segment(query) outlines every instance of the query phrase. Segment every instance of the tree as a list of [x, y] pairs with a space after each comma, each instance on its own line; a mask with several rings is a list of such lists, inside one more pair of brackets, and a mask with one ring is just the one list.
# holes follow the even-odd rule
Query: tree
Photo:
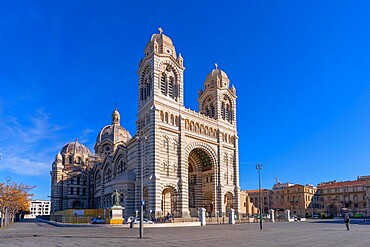
[[29, 207], [29, 201], [32, 194], [28, 193], [34, 188], [33, 186], [25, 185], [22, 183], [18, 185], [18, 184], [14, 182], [6, 185], [0, 182], [0, 212], [1, 222], [0, 226], [3, 227], [8, 225], [14, 222], [14, 219], [17, 212], [22, 211], [28, 211]]

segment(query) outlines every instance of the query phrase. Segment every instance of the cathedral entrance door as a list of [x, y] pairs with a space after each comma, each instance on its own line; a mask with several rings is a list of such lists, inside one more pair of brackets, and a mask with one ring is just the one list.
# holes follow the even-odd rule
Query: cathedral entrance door
[[162, 195], [162, 201], [161, 205], [162, 211], [163, 216], [167, 216], [176, 217], [177, 207], [177, 194], [175, 189], [171, 187], [167, 187], [163, 190]]
[[188, 185], [189, 207], [189, 212], [192, 217], [197, 217], [198, 212], [198, 208], [202, 207], [207, 210], [208, 215], [211, 215], [214, 210], [214, 199], [215, 183], [213, 166], [211, 157], [206, 151], [201, 148], [194, 148], [190, 153], [188, 159]]
[[229, 192], [227, 192], [224, 197], [224, 209], [226, 213], [227, 218], [229, 216], [229, 212], [232, 207], [233, 209], [233, 195]]

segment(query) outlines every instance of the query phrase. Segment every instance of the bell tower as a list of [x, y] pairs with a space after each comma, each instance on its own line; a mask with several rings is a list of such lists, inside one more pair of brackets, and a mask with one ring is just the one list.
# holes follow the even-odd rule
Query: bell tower
[[162, 29], [158, 27], [159, 33], [153, 34], [150, 40], [147, 44], [144, 50], [144, 57], [139, 64], [139, 68], [137, 72], [138, 76], [138, 88], [139, 114], [150, 105], [160, 102], [167, 105], [177, 107], [184, 104], [183, 95], [183, 72], [185, 68], [183, 65], [183, 59], [180, 53], [177, 55], [175, 47], [171, 39], [163, 33]]
[[217, 120], [222, 120], [228, 123], [236, 126], [236, 90], [233, 84], [230, 89], [230, 81], [226, 73], [218, 68], [218, 64], [215, 64], [215, 69], [213, 69], [211, 73], [208, 74], [204, 83], [204, 92], [201, 88], [198, 93], [198, 107], [199, 112], [209, 117], [213, 118]]

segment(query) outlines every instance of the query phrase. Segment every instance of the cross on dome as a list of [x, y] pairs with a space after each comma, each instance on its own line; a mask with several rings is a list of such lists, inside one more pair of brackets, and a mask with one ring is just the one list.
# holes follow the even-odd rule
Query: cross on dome
[[158, 29], [161, 35], [163, 32], [163, 30], [160, 26]]
[[218, 69], [218, 64], [217, 63], [213, 64], [215, 65], [215, 69]]

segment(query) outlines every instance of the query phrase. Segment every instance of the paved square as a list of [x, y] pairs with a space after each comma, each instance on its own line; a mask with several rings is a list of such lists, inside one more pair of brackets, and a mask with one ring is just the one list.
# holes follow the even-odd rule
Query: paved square
[[234, 246], [293, 246], [297, 247], [330, 246], [340, 247], [341, 246], [360, 246], [358, 247], [370, 246], [370, 225], [358, 225], [352, 224], [350, 232], [345, 230], [345, 225], [338, 222], [325, 223], [305, 222], [295, 222], [265, 223], [263, 231], [259, 229], [259, 224], [254, 223], [235, 225], [209, 225], [202, 227], [174, 227], [144, 228], [144, 239], [138, 239], [138, 228], [133, 229], [121, 227], [57, 227], [44, 223], [33, 221], [16, 223], [4, 229], [0, 229], [0, 246], [8, 247], [19, 246], [24, 246], [28, 247], [35, 246], [86, 246], [90, 247], [101, 246], [225, 246], [229, 247]]

